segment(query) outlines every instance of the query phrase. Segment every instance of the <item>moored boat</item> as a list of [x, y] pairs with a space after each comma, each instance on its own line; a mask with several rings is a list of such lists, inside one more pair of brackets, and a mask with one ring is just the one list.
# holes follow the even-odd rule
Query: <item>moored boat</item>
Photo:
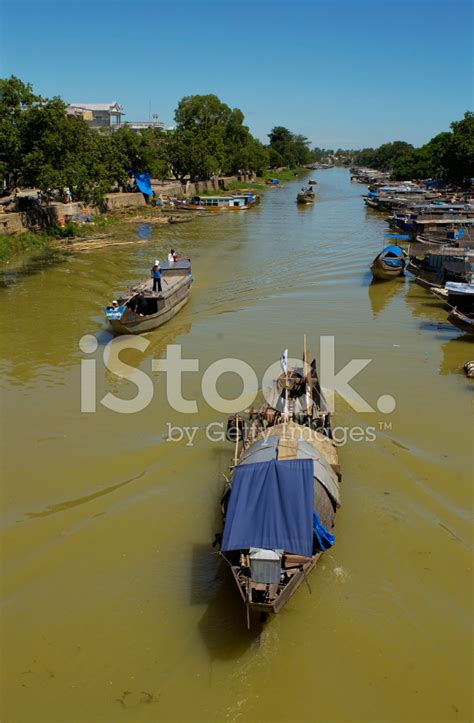
[[[265, 614], [279, 612], [308, 575], [322, 555], [334, 542], [333, 530], [336, 512], [340, 504], [339, 488], [340, 470], [336, 446], [333, 439], [330, 412], [321, 390], [314, 361], [309, 365], [304, 354], [303, 367], [284, 371], [276, 381], [271, 392], [261, 407], [249, 410], [246, 418], [230, 417], [228, 425], [228, 436], [236, 445], [232, 474], [221, 500], [223, 532], [215, 537], [221, 545], [220, 554], [229, 566], [247, 611], [247, 621], [250, 626], [250, 609]], [[239, 440], [242, 446], [239, 454]]]
[[403, 273], [405, 266], [405, 252], [399, 246], [393, 245], [389, 245], [382, 250], [375, 258], [370, 267], [373, 277], [380, 280], [388, 280], [397, 277]]
[[416, 283], [426, 289], [438, 288], [442, 289], [446, 282], [471, 282], [472, 266], [474, 262], [474, 251], [466, 249], [458, 249], [450, 247], [435, 248], [421, 244], [411, 244], [408, 251], [409, 260], [405, 269], [415, 276]]
[[448, 320], [452, 325], [466, 333], [470, 334], [474, 334], [474, 312], [463, 313], [457, 308], [453, 308], [448, 316]]
[[193, 210], [197, 210], [214, 212], [222, 210], [230, 210], [234, 211], [245, 210], [251, 207], [257, 203], [260, 198], [255, 194], [251, 193], [222, 196], [195, 196], [186, 202], [186, 208]]
[[129, 290], [129, 292], [105, 308], [105, 314], [115, 334], [137, 334], [149, 331], [162, 325], [178, 313], [188, 300], [192, 279], [190, 259], [181, 259], [172, 264], [165, 264], [161, 265], [162, 292], [153, 292], [153, 282], [151, 278]]

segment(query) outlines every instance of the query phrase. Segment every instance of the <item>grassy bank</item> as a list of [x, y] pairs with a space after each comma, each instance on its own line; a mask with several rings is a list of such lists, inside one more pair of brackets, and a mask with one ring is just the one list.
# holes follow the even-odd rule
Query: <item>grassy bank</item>
[[218, 187], [217, 189], [210, 189], [206, 191], [203, 190], [199, 192], [199, 196], [222, 196], [228, 193], [243, 190], [250, 190], [258, 192], [265, 188], [265, 184], [262, 179], [260, 182], [244, 182], [234, 181], [226, 184], [225, 190]]
[[34, 233], [26, 232], [15, 236], [9, 235], [0, 235], [0, 263], [5, 263], [15, 256], [22, 253], [31, 253], [42, 252], [51, 248], [52, 249], [55, 239], [54, 237], [44, 232], [40, 233]]
[[95, 216], [92, 224], [76, 224], [71, 222], [62, 227], [58, 226], [53, 226], [39, 232], [25, 232], [15, 235], [0, 234], [0, 263], [7, 263], [16, 256], [24, 253], [32, 255], [49, 250], [57, 249], [62, 240], [95, 236], [98, 231], [118, 223], [120, 218], [108, 215], [110, 216]]
[[265, 172], [263, 176], [263, 180], [266, 181], [275, 178], [281, 181], [292, 181], [301, 175], [308, 173], [308, 169], [301, 167], [290, 168], [281, 170], [269, 169]]
[[238, 181], [234, 181], [227, 184], [225, 190], [220, 188], [200, 191], [199, 195], [204, 196], [219, 195], [223, 195], [227, 192], [242, 190], [253, 190], [257, 192], [266, 188], [266, 181], [275, 178], [282, 182], [292, 181], [309, 171], [303, 167], [297, 167], [289, 169], [285, 169], [277, 171], [269, 169], [265, 171], [262, 177], [258, 177], [254, 182]]

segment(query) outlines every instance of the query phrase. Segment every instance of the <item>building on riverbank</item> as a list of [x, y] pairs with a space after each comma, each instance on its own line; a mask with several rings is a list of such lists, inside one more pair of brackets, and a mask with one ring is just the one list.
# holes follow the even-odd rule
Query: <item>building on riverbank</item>
[[143, 121], [131, 121], [127, 122], [123, 121], [123, 117], [126, 114], [122, 105], [115, 101], [111, 103], [99, 103], [95, 104], [85, 103], [74, 103], [67, 106], [66, 113], [70, 115], [82, 117], [93, 130], [104, 130], [114, 131], [124, 127], [128, 127], [135, 132], [139, 132], [145, 129], [151, 128], [159, 130], [163, 130], [166, 126], [163, 122], [158, 120], [158, 115], [153, 113], [153, 120]]

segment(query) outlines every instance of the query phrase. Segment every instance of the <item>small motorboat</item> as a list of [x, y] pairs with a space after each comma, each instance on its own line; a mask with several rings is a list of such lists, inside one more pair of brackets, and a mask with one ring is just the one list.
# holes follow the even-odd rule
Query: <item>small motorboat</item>
[[401, 275], [404, 271], [406, 254], [399, 246], [393, 245], [389, 245], [382, 250], [375, 258], [370, 267], [373, 277], [380, 280], [389, 280]]
[[313, 189], [308, 189], [304, 191], [302, 191], [297, 194], [297, 199], [296, 199], [298, 204], [310, 204], [314, 202], [315, 200], [315, 193], [311, 190]]
[[312, 179], [311, 179], [308, 181], [309, 185], [317, 185], [318, 182], [316, 180]]
[[128, 293], [121, 297], [105, 308], [105, 314], [115, 334], [137, 334], [149, 331], [160, 326], [173, 317], [187, 303], [192, 282], [191, 264], [189, 259], [181, 259], [172, 264], [161, 264], [162, 292], [153, 292], [153, 282], [151, 278], [131, 288]]

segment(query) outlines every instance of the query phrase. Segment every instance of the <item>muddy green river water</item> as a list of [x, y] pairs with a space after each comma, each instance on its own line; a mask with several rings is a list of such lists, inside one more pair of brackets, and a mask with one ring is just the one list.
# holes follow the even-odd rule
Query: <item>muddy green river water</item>
[[[261, 205], [243, 213], [224, 213], [175, 226], [117, 228], [116, 233], [137, 243], [78, 253], [55, 265], [39, 261], [21, 272], [6, 275], [0, 293], [2, 500], [1, 537], [0, 720], [4, 723], [239, 722], [472, 721], [472, 384], [462, 373], [463, 364], [474, 356], [469, 339], [447, 323], [442, 305], [408, 278], [372, 285], [368, 264], [382, 247], [387, 227], [382, 217], [364, 209], [361, 185], [351, 185], [346, 169], [318, 171], [318, 199], [314, 207], [298, 207], [294, 200], [302, 180], [265, 191]], [[336, 522], [336, 544], [311, 574], [310, 589], [302, 587], [278, 616], [247, 631], [244, 609], [228, 572], [210, 546], [218, 524], [218, 500], [233, 450], [229, 442], [208, 439], [207, 424], [225, 422], [226, 414], [212, 408], [202, 396], [201, 377], [212, 362], [229, 356], [251, 364], [259, 378], [286, 346], [291, 356], [300, 356], [304, 332], [313, 356], [320, 348], [320, 336], [335, 336], [337, 371], [352, 359], [372, 359], [351, 384], [375, 411], [361, 413], [337, 396], [334, 423], [343, 429], [364, 429], [340, 447], [342, 503]], [[132, 414], [113, 412], [102, 403], [106, 394], [132, 400], [138, 387], [103, 366], [103, 352], [111, 338], [102, 314], [102, 304], [144, 274], [171, 246], [192, 258], [194, 282], [188, 305], [164, 327], [142, 337], [150, 342], [145, 350], [124, 350], [121, 359], [151, 378], [153, 398], [145, 408]], [[181, 345], [182, 356], [199, 360], [199, 371], [183, 374], [183, 397], [197, 402], [196, 414], [178, 413], [166, 402], [166, 373], [151, 370], [152, 360], [163, 359], [168, 344]], [[81, 413], [81, 361], [84, 372], [96, 379], [96, 413]], [[238, 397], [242, 387], [237, 375], [223, 374], [216, 387], [224, 398]], [[169, 425], [197, 427], [192, 444], [168, 441]], [[393, 413], [379, 412], [376, 401], [389, 394], [397, 401]], [[78, 344], [84, 335], [95, 335], [99, 349], [86, 354]]]

